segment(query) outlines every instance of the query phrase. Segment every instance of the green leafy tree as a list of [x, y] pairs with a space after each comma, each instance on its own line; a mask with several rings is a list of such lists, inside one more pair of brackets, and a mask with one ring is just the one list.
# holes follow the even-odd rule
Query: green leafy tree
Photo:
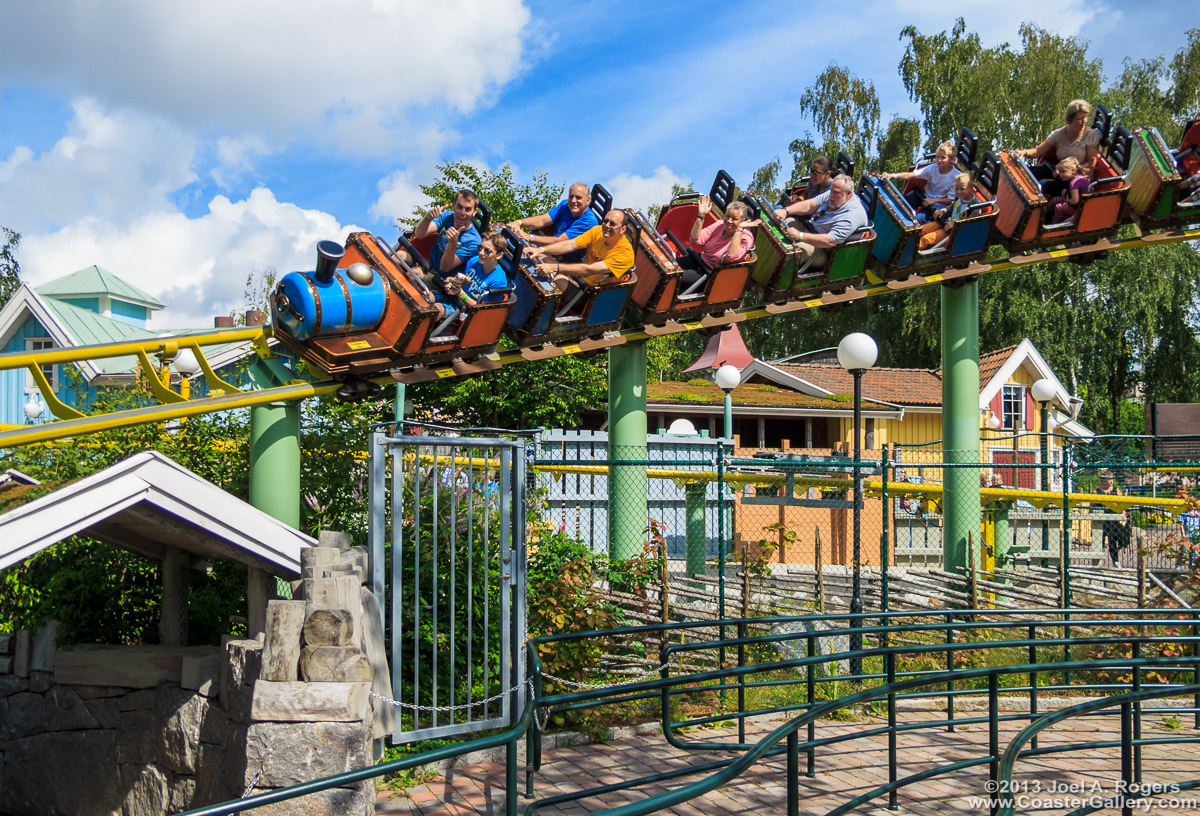
[[578, 424], [585, 409], [606, 404], [607, 376], [601, 362], [604, 356], [581, 360], [574, 356], [563, 356], [537, 362], [508, 365], [498, 371], [454, 381], [424, 383], [408, 388], [417, 416], [427, 416], [453, 424], [518, 429], [545, 427], [571, 427]]
[[1040, 143], [1050, 131], [1062, 125], [1067, 102], [1076, 98], [1095, 99], [1102, 79], [1101, 62], [1087, 58], [1087, 43], [1075, 38], [1063, 38], [1027, 23], [1020, 28], [1022, 48], [1015, 52], [1007, 43], [984, 49], [978, 34], [966, 32], [964, 20], [958, 18], [949, 32], [923, 36], [914, 25], [903, 28], [900, 38], [908, 41], [898, 69], [906, 91], [921, 110], [926, 152], [930, 152], [944, 139], [955, 137], [964, 125], [973, 128], [984, 146], [1029, 147]]
[[779, 180], [779, 174], [782, 167], [780, 158], [777, 156], [753, 172], [750, 184], [746, 189], [746, 193], [762, 195], [769, 202], [774, 203], [778, 198], [782, 190]]
[[[880, 125], [880, 106], [873, 81], [859, 77], [836, 63], [831, 63], [817, 78], [814, 84], [805, 90], [800, 99], [800, 109], [813, 123], [822, 142], [822, 151], [834, 158], [839, 150], [845, 151], [860, 170], [865, 168], [874, 152], [876, 138]], [[793, 142], [793, 147], [801, 146]]]
[[396, 219], [398, 223], [413, 228], [432, 205], [450, 206], [458, 190], [464, 188], [473, 189], [492, 213], [493, 223], [502, 224], [526, 216], [547, 212], [564, 197], [564, 186], [550, 182], [546, 173], [538, 170], [528, 184], [518, 183], [510, 165], [506, 163], [497, 171], [479, 167], [464, 161], [443, 162], [437, 166], [438, 177], [430, 184], [420, 186], [421, 192], [430, 198], [428, 206], [416, 208], [410, 216]]
[[272, 266], [260, 271], [252, 271], [247, 274], [243, 292], [243, 304], [241, 308], [230, 313], [235, 325], [243, 327], [246, 323], [246, 313], [251, 310], [260, 311], [270, 315], [270, 297], [278, 280], [278, 274]]
[[21, 238], [20, 234], [0, 225], [0, 237], [4, 238], [0, 248], [0, 308], [4, 305], [20, 286], [20, 268], [16, 253]]

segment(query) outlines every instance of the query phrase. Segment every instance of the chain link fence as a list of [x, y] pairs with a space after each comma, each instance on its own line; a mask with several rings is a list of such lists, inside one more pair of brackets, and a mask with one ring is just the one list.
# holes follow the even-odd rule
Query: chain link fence
[[[977, 461], [963, 462], [934, 444], [864, 451], [859, 465], [842, 449], [739, 450], [705, 437], [652, 436], [645, 449], [609, 450], [606, 434], [552, 431], [538, 436], [529, 478], [541, 505], [531, 518], [616, 559], [664, 557], [662, 576], [643, 591], [643, 622], [729, 617], [957, 607], [1056, 608], [1193, 605], [1189, 578], [1200, 543], [1200, 515], [1195, 502], [1200, 444], [1191, 449], [1173, 437], [1171, 461], [1155, 461], [1150, 454], [1167, 448], [1148, 438], [1099, 438], [1079, 446], [1031, 433], [986, 440]], [[979, 497], [980, 515], [970, 514], [975, 495]]]

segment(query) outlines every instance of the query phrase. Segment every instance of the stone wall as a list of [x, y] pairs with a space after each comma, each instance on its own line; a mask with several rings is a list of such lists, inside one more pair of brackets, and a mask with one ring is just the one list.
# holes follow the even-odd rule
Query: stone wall
[[[162, 816], [360, 768], [372, 763], [372, 738], [388, 731], [390, 709], [374, 712], [369, 692], [372, 681], [386, 694], [386, 664], [375, 671], [371, 655], [382, 655], [381, 622], [370, 598], [363, 613], [365, 553], [311, 548], [303, 588], [315, 601], [271, 601], [268, 610], [265, 640], [227, 640], [221, 647], [85, 646], [55, 648], [56, 624], [50, 623], [37, 632], [0, 633], [0, 814], [19, 816]], [[369, 781], [254, 810], [256, 816], [374, 814], [374, 783]], [[336, 644], [305, 643], [302, 634], [316, 611], [318, 620], [344, 621], [331, 627]], [[332, 571], [341, 579], [337, 598], [324, 597], [322, 579]], [[358, 614], [336, 608], [352, 592]]]

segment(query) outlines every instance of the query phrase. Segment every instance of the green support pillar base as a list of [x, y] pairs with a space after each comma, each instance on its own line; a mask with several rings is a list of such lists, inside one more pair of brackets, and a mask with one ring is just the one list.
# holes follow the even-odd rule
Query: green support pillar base
[[[975, 281], [953, 287], [942, 285], [941, 290], [941, 333], [943, 384], [943, 440], [945, 461], [949, 464], [977, 463], [980, 457], [979, 360], [979, 283]], [[969, 564], [967, 553], [968, 541], [974, 544], [976, 565], [982, 564], [980, 533], [982, 515], [978, 468], [946, 468], [944, 472], [943, 527], [944, 564], [947, 571], [966, 574]]]
[[610, 348], [608, 377], [609, 395], [608, 427], [610, 461], [635, 461], [637, 465], [611, 465], [608, 486], [609, 553], [612, 560], [628, 560], [641, 554], [646, 540], [645, 531], [648, 517], [646, 465], [647, 447], [646, 384], [646, 346], [644, 341], [627, 343]]
[[1009, 519], [1010, 503], [1006, 502], [997, 502], [993, 507], [994, 520], [995, 556], [995, 562], [997, 569], [1011, 567], [1011, 557], [1012, 537]]
[[[251, 505], [296, 529], [300, 528], [300, 402], [287, 402], [253, 406], [251, 410], [251, 423], [249, 492]], [[291, 586], [282, 579], [276, 576], [276, 593], [279, 597], [291, 598]]]
[[706, 574], [706, 532], [705, 518], [707, 485], [703, 483], [688, 483], [685, 490], [686, 534], [686, 572], [689, 579]]

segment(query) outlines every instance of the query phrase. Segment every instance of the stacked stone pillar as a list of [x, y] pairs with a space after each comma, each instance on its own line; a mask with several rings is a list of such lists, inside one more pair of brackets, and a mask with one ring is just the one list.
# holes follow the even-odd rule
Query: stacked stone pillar
[[[271, 600], [263, 606], [261, 638], [227, 639], [222, 645], [58, 646], [59, 627], [52, 622], [37, 630], [0, 634], [0, 812], [8, 816], [161, 816], [326, 777], [372, 765], [374, 740], [395, 729], [394, 709], [370, 695], [391, 696], [379, 606], [364, 585], [367, 555], [341, 535], [322, 534], [322, 546], [303, 551], [301, 580], [292, 588], [297, 600]], [[257, 809], [256, 816], [355, 816], [374, 813], [375, 783], [370, 780]]]
[[[303, 551], [301, 558], [301, 580], [293, 591], [298, 600], [275, 600], [268, 603], [264, 641], [240, 641], [230, 644], [229, 676], [234, 708], [246, 718], [247, 728], [239, 781], [253, 794], [354, 770], [373, 763], [372, 740], [395, 728], [392, 706], [373, 701], [370, 692], [374, 683], [384, 697], [390, 694], [378, 604], [364, 584], [367, 577], [367, 555], [362, 548], [321, 546]], [[369, 781], [342, 788], [330, 789], [266, 808], [267, 816], [374, 813], [374, 781]], [[342, 535], [323, 534], [321, 543], [349, 543]]]

